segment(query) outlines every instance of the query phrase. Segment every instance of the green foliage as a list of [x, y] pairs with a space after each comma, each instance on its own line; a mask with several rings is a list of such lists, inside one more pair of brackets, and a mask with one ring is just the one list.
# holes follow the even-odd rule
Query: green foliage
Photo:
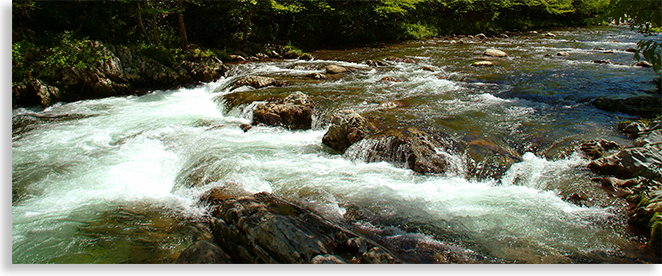
[[[405, 39], [418, 39], [444, 34], [461, 34], [492, 33], [508, 30], [584, 24], [605, 9], [611, 0], [383, 0], [361, 1], [297, 0], [185, 1], [181, 10], [175, 1], [152, 0], [143, 1], [110, 0], [106, 1], [21, 1], [12, 3], [14, 41], [26, 40], [38, 45], [54, 45], [47, 38], [53, 34], [60, 34], [66, 31], [73, 35], [114, 44], [121, 44], [140, 48], [148, 55], [167, 64], [177, 60], [172, 50], [180, 47], [176, 14], [180, 12], [184, 14], [188, 42], [207, 48], [225, 49], [218, 55], [243, 52], [252, 54], [261, 49], [253, 45], [291, 43], [300, 47], [336, 47], [348, 43]], [[54, 52], [50, 63], [71, 63], [75, 61], [66, 57], [66, 49], [62, 48]]]
[[85, 38], [83, 39], [75, 39], [70, 32], [65, 32], [56, 38], [56, 44], [47, 50], [45, 58], [43, 62], [45, 67], [50, 68], [65, 68], [69, 67], [86, 68], [92, 64], [100, 61], [104, 58], [103, 53], [98, 50], [90, 41]]
[[[640, 0], [636, 1], [630, 0], [611, 0], [609, 8], [603, 19], [613, 20], [617, 23], [628, 23], [633, 29], [637, 29], [641, 33], [648, 35], [653, 35], [662, 32], [662, 0]], [[646, 59], [651, 62], [655, 71], [659, 73], [662, 66], [662, 42], [659, 38], [649, 37], [638, 42], [638, 50], [635, 56], [635, 60], [640, 60], [642, 56]]]
[[12, 44], [12, 82], [16, 83], [33, 78], [40, 78], [46, 80], [53, 80], [59, 69], [72, 67], [81, 68], [86, 68], [104, 59], [103, 53], [98, 49], [86, 38], [77, 38], [70, 32], [64, 32], [55, 36], [51, 35], [43, 39], [50, 42], [42, 46], [38, 46], [33, 43], [26, 40], [19, 41]]

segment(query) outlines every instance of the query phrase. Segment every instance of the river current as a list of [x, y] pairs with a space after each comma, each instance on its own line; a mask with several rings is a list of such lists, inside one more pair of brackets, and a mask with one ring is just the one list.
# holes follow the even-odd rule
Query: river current
[[[14, 126], [12, 138], [12, 263], [171, 263], [186, 246], [206, 237], [205, 210], [196, 201], [207, 189], [233, 181], [251, 192], [268, 191], [300, 203], [341, 224], [363, 229], [398, 229], [390, 232], [436, 242], [483, 256], [486, 262], [530, 263], [655, 262], [628, 227], [622, 200], [605, 195], [590, 178], [594, 175], [585, 168], [588, 161], [575, 150], [582, 141], [602, 138], [628, 145], [632, 143], [614, 129], [617, 121], [629, 116], [597, 110], [589, 101], [601, 96], [615, 98], [642, 95], [655, 88], [652, 69], [631, 66], [633, 54], [624, 50], [633, 47], [642, 36], [623, 27], [554, 29], [555, 38], [533, 33], [481, 40], [459, 37], [367, 46], [353, 49], [317, 51], [313, 61], [288, 60], [235, 64], [225, 78], [195, 87], [153, 92], [143, 96], [117, 97], [58, 104], [44, 110], [24, 108], [12, 110]], [[327, 116], [337, 109], [350, 109], [379, 119], [382, 124], [396, 127], [419, 126], [447, 133], [450, 139], [477, 137], [517, 153], [522, 159], [497, 178], [471, 176], [466, 170], [468, 156], [453, 152], [453, 169], [442, 175], [423, 175], [385, 162], [367, 163], [348, 154], [340, 155], [320, 143], [329, 123]], [[311, 96], [318, 106], [313, 129], [292, 131], [276, 127], [257, 126], [245, 133], [239, 126], [252, 121], [250, 106], [226, 107], [221, 97], [228, 93], [252, 90], [244, 86], [231, 92], [231, 81], [246, 75], [271, 76], [288, 85], [254, 90], [256, 94], [275, 95], [301, 91]], [[495, 67], [471, 67], [486, 48], [496, 48], [509, 53], [507, 58], [493, 59]], [[322, 72], [330, 63], [355, 69], [352, 73], [312, 81], [305, 75]], [[579, 191], [594, 199], [579, 206], [563, 199]], [[205, 185], [189, 187], [187, 180], [200, 161], [210, 165], [194, 173]], [[363, 60], [384, 60], [387, 66], [369, 67]], [[392, 61], [387, 57], [407, 59], [414, 62]], [[598, 64], [594, 60], [609, 60], [611, 64]], [[569, 56], [555, 56], [564, 51]]]

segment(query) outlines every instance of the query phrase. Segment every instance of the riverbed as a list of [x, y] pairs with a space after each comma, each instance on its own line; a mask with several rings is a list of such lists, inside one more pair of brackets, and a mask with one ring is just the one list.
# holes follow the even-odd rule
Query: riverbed
[[[655, 89], [653, 69], [634, 66], [633, 53], [627, 51], [643, 36], [624, 27], [596, 27], [552, 29], [554, 36], [534, 32], [481, 39], [460, 36], [314, 52], [315, 60], [281, 60], [235, 64], [224, 78], [192, 88], [152, 92], [143, 96], [117, 97], [60, 104], [44, 109], [13, 109], [12, 160], [12, 263], [173, 263], [181, 251], [197, 240], [209, 238], [206, 209], [197, 202], [202, 192], [233, 181], [251, 192], [267, 191], [299, 203], [340, 224], [360, 229], [391, 229], [390, 233], [408, 234], [482, 256], [481, 262], [514, 263], [621, 263], [657, 262], [638, 237], [629, 229], [622, 199], [610, 197], [591, 181], [593, 174], [585, 168], [588, 162], [576, 149], [584, 141], [601, 138], [628, 145], [632, 142], [616, 130], [616, 123], [628, 115], [598, 110], [590, 102], [598, 97], [623, 98], [646, 94]], [[474, 174], [466, 168], [473, 161], [463, 152], [448, 152], [454, 162], [446, 173], [423, 175], [387, 162], [369, 162], [336, 152], [320, 143], [329, 125], [328, 116], [341, 109], [353, 110], [388, 127], [417, 127], [444, 134], [450, 141], [483, 141], [517, 155], [518, 161], [501, 173]], [[223, 100], [225, 94], [243, 92], [265, 95], [281, 95], [299, 91], [311, 96], [317, 105], [312, 130], [293, 130], [258, 125], [245, 133], [239, 125], [251, 123], [252, 112], [250, 104], [229, 108]], [[242, 87], [232, 90], [232, 81], [247, 74], [274, 77], [287, 85], [257, 89]], [[327, 64], [348, 67], [352, 72], [315, 81], [307, 76], [312, 73], [323, 73]], [[490, 67], [469, 66], [474, 62], [487, 59], [481, 54], [490, 47], [507, 52], [507, 58], [486, 58], [496, 64]], [[195, 174], [203, 185], [188, 186], [192, 169], [202, 162], [210, 165]], [[592, 200], [576, 205], [566, 199], [573, 193], [585, 194]], [[382, 60], [383, 66], [369, 66], [365, 60]]]

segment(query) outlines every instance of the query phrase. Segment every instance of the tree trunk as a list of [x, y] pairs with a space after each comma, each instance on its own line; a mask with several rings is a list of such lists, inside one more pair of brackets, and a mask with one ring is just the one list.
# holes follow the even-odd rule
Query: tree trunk
[[150, 38], [147, 33], [143, 24], [142, 13], [142, 4], [140, 1], [138, 4], [138, 20], [140, 28], [145, 38], [150, 45], [154, 45], [153, 44]]
[[188, 47], [186, 31], [184, 22], [183, 7], [183, 0], [178, 0], [178, 12], [177, 10], [178, 18], [178, 26], [180, 37], [180, 41], [181, 47], [184, 51], [188, 51]]

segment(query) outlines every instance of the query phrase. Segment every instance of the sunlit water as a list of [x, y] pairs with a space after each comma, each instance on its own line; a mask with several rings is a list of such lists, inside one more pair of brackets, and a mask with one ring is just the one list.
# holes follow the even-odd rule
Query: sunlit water
[[[535, 35], [461, 44], [441, 39], [347, 50], [317, 52], [318, 60], [253, 63], [234, 66], [226, 78], [194, 88], [154, 92], [144, 96], [89, 100], [54, 106], [42, 111], [13, 109], [13, 121], [42, 118], [12, 137], [12, 262], [18, 263], [172, 263], [179, 252], [196, 240], [206, 238], [205, 211], [195, 203], [201, 194], [211, 187], [234, 181], [252, 192], [269, 191], [300, 203], [339, 223], [369, 223], [378, 228], [395, 226], [411, 232], [421, 230], [431, 239], [461, 247], [498, 262], [645, 262], [651, 259], [629, 231], [622, 209], [623, 201], [600, 194], [585, 166], [588, 162], [573, 150], [583, 140], [602, 138], [629, 143], [613, 129], [618, 115], [596, 110], [589, 101], [597, 97], [638, 95], [654, 88], [652, 70], [632, 67], [632, 54], [624, 51], [641, 37], [623, 28], [561, 29], [555, 39]], [[522, 162], [516, 163], [499, 179], [471, 178], [464, 169], [468, 157], [452, 152], [455, 168], [445, 175], [421, 175], [390, 163], [367, 163], [335, 153], [320, 142], [329, 122], [326, 116], [336, 109], [351, 109], [376, 118], [388, 126], [418, 126], [445, 132], [455, 140], [472, 133], [522, 154]], [[260, 89], [253, 93], [278, 94], [301, 91], [312, 96], [318, 105], [314, 130], [300, 131], [258, 126], [245, 133], [238, 126], [250, 122], [251, 111], [243, 105], [227, 111], [219, 96], [229, 93], [231, 80], [244, 75], [273, 76], [290, 84], [283, 87]], [[496, 60], [497, 68], [476, 68], [468, 66], [488, 47], [504, 49], [510, 57]], [[305, 75], [320, 71], [329, 63], [355, 68], [351, 74], [321, 81], [308, 79]], [[360, 62], [367, 59], [382, 59], [390, 56], [414, 58], [418, 63], [389, 62], [389, 66], [373, 68]], [[562, 199], [576, 190], [592, 195], [596, 202], [579, 207]], [[593, 64], [591, 60], [606, 58], [625, 65]], [[561, 51], [569, 51], [570, 57], [543, 57]], [[615, 49], [610, 55], [594, 48]], [[380, 81], [387, 76], [398, 81]]]

